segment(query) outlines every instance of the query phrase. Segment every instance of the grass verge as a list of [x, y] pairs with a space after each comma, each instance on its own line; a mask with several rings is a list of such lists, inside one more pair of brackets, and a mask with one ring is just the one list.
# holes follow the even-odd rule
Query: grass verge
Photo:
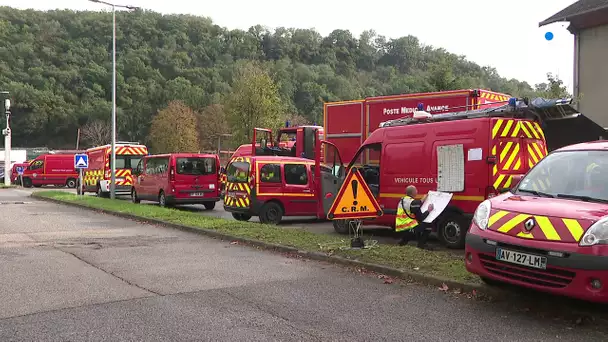
[[32, 196], [80, 204], [92, 208], [133, 215], [201, 229], [211, 230], [236, 237], [257, 240], [267, 243], [291, 247], [310, 252], [318, 252], [326, 254], [394, 268], [405, 272], [437, 277], [461, 283], [474, 284], [479, 284], [479, 279], [466, 271], [462, 258], [449, 252], [421, 250], [413, 246], [380, 245], [364, 250], [342, 250], [339, 246], [348, 246], [348, 240], [340, 237], [294, 229], [286, 229], [276, 226], [211, 217], [185, 211], [149, 205], [140, 205], [120, 200], [105, 199], [89, 196], [78, 196], [73, 194], [57, 191], [39, 191]]
[[0, 183], [0, 189], [5, 189], [14, 188], [17, 186], [13, 185], [8, 185], [8, 186], [3, 183]]

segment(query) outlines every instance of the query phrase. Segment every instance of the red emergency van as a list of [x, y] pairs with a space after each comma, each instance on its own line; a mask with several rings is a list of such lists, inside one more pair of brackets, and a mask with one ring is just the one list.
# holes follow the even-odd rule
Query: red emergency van
[[[465, 236], [475, 209], [483, 201], [511, 187], [515, 176], [524, 174], [547, 154], [544, 131], [536, 120], [552, 116], [559, 117], [577, 112], [567, 101], [538, 107], [513, 99], [501, 107], [435, 115], [429, 118], [425, 116], [388, 121], [370, 135], [358, 151], [348, 167], [358, 167], [369, 187], [376, 197], [385, 214], [372, 221], [365, 221], [364, 224], [389, 227], [393, 227], [398, 202], [404, 195], [406, 185], [416, 185], [420, 197], [432, 190], [453, 193], [448, 206], [434, 222], [434, 228], [440, 241], [449, 248], [464, 248]], [[340, 233], [348, 233], [348, 220], [334, 220], [334, 229]]]
[[72, 188], [76, 187], [78, 176], [78, 172], [74, 167], [74, 153], [69, 153], [65, 154], [43, 154], [32, 160], [23, 174], [23, 187], [40, 187], [44, 185], [65, 186]]
[[24, 162], [26, 163], [17, 163], [13, 164], [11, 172], [11, 183], [14, 184], [20, 184], [20, 179], [18, 169], [21, 168], [22, 172], [23, 173], [27, 168], [29, 164], [29, 162]]
[[143, 158], [132, 172], [134, 178], [131, 190], [131, 198], [134, 203], [138, 203], [142, 200], [157, 201], [162, 206], [178, 204], [203, 204], [207, 210], [212, 210], [220, 199], [220, 161], [218, 155], [210, 154], [175, 153], [171, 154], [150, 155]]
[[[229, 163], [226, 169], [227, 180], [224, 201], [224, 209], [232, 214], [235, 219], [244, 221], [248, 220], [253, 216], [258, 216], [261, 223], [278, 224], [284, 216], [314, 216], [321, 219], [325, 219], [344, 177], [344, 168], [339, 153], [333, 144], [320, 140], [314, 147], [315, 161], [305, 158], [282, 156], [257, 156], [235, 157]], [[321, 159], [321, 150], [325, 152]]]
[[[86, 192], [94, 192], [100, 197], [110, 197], [111, 169], [111, 144], [95, 147], [85, 150], [89, 160], [89, 167], [84, 171], [82, 187], [79, 187], [79, 191]], [[115, 194], [130, 194], [132, 187], [132, 169], [136, 167], [143, 157], [148, 154], [147, 146], [134, 142], [116, 142], [115, 147], [116, 160], [115, 171]]]
[[476, 210], [466, 239], [465, 260], [467, 270], [478, 275], [489, 284], [503, 282], [584, 300], [608, 303], [608, 140], [573, 145], [553, 151], [530, 170], [523, 178], [517, 179], [510, 191], [482, 202]]
[[[240, 145], [230, 158], [232, 158], [256, 155], [297, 157], [303, 157], [309, 159], [314, 160], [314, 147], [316, 142], [324, 139], [324, 131], [323, 127], [306, 125], [300, 126], [288, 126], [279, 129], [275, 139], [273, 139], [273, 134], [270, 129], [258, 128], [254, 128], [253, 133], [252, 143]], [[222, 173], [222, 193], [226, 184], [225, 168]]]

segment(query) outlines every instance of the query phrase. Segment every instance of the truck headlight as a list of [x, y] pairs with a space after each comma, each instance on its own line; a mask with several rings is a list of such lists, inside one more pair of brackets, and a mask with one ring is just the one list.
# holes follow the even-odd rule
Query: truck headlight
[[579, 244], [581, 246], [591, 246], [599, 244], [608, 244], [608, 215], [599, 220], [595, 223], [586, 231], [581, 240]]
[[491, 205], [490, 200], [486, 200], [479, 204], [479, 205], [475, 211], [473, 218], [473, 222], [481, 229], [483, 230], [487, 229], [489, 217], [490, 217]]

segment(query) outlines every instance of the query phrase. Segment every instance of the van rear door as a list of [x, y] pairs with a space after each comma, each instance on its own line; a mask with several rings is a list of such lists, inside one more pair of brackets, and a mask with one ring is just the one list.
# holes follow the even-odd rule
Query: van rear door
[[226, 169], [226, 185], [224, 202], [224, 206], [242, 208], [248, 208], [250, 205], [250, 198], [252, 189], [250, 186], [249, 179], [255, 177], [251, 160], [249, 157], [236, 157], [231, 160]]
[[218, 192], [218, 162], [215, 156], [190, 155], [192, 156], [173, 156], [175, 168], [171, 176], [176, 193], [176, 197], [187, 198], [214, 198], [219, 197]]
[[497, 192], [512, 187], [512, 176], [524, 174], [547, 154], [543, 132], [538, 123], [526, 120], [493, 118], [491, 134], [492, 138], [492, 155], [495, 156], [495, 165], [493, 166], [491, 177], [493, 187]]

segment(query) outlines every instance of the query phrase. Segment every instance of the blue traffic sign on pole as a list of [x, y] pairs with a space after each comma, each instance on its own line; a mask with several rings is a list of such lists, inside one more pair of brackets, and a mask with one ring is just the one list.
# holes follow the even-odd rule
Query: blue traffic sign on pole
[[74, 157], [74, 168], [77, 169], [84, 169], [88, 168], [88, 155], [84, 154], [76, 154]]
[[22, 166], [18, 166], [17, 165], [16, 170], [18, 174], [18, 175], [22, 175], [24, 171], [24, 168]]

